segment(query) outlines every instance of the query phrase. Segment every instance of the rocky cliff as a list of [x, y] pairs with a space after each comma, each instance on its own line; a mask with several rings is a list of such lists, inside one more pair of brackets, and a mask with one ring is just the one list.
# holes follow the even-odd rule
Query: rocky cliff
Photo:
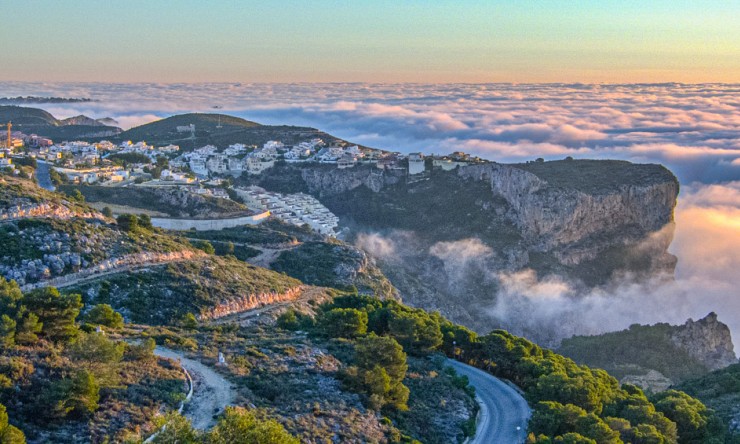
[[690, 355], [706, 365], [711, 370], [719, 369], [738, 362], [734, 349], [730, 331], [727, 325], [719, 321], [716, 313], [712, 312], [702, 319], [697, 321], [690, 319], [682, 326], [676, 328], [670, 336], [672, 342], [677, 346], [687, 351]]
[[633, 325], [627, 330], [592, 336], [576, 336], [563, 340], [558, 352], [575, 360], [580, 363], [595, 367], [603, 368], [623, 381], [656, 391], [664, 390], [671, 385], [705, 375], [710, 371], [726, 367], [737, 362], [733, 344], [728, 326], [719, 321], [716, 313], [711, 313], [697, 322], [690, 319], [683, 325], [671, 325], [663, 323], [652, 325]]
[[258, 184], [268, 189], [310, 192], [339, 217], [346, 230], [346, 239], [361, 246], [378, 259], [379, 266], [408, 303], [429, 309], [436, 309], [452, 319], [484, 332], [496, 327], [508, 328], [537, 340], [560, 340], [559, 332], [549, 332], [541, 336], [530, 328], [518, 329], [510, 319], [492, 319], [491, 310], [502, 286], [501, 276], [531, 269], [539, 280], [554, 275], [569, 282], [577, 290], [607, 285], [626, 274], [638, 279], [672, 275], [677, 259], [667, 252], [673, 237], [673, 213], [679, 188], [675, 176], [661, 165], [643, 165], [620, 161], [569, 160], [511, 165], [489, 162], [460, 167], [452, 171], [430, 170], [423, 175], [411, 177], [402, 169], [379, 169], [365, 165], [344, 169], [323, 165], [281, 165], [269, 170]]
[[397, 184], [406, 177], [404, 170], [382, 170], [369, 166], [346, 169], [339, 169], [332, 166], [328, 168], [306, 168], [301, 171], [302, 178], [311, 193], [323, 196], [334, 195], [350, 191], [362, 186], [376, 193], [380, 192], [385, 186]]
[[[659, 230], [673, 221], [673, 211], [678, 193], [678, 182], [668, 170], [658, 165], [647, 165], [618, 164], [622, 170], [637, 169], [649, 169], [648, 175], [635, 182], [625, 174], [624, 182], [615, 187], [599, 187], [598, 183], [588, 191], [576, 186], [564, 186], [551, 183], [541, 177], [518, 166], [489, 163], [461, 168], [457, 172], [461, 177], [489, 181], [492, 193], [503, 197], [511, 206], [510, 216], [536, 251], [547, 251], [565, 245], [572, 245], [596, 235], [601, 236], [622, 232], [628, 227], [627, 234], [637, 238]], [[562, 174], [572, 174], [574, 182], [578, 183], [578, 170], [594, 161], [547, 162], [551, 169], [562, 169], [573, 164], [571, 171]], [[604, 174], [614, 174], [610, 167], [613, 162], [602, 164]]]

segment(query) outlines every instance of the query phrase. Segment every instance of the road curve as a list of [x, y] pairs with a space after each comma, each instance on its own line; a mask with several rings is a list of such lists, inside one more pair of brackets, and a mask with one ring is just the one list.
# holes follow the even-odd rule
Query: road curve
[[184, 357], [184, 353], [158, 346], [154, 350], [155, 355], [179, 361], [180, 365], [188, 371], [193, 380], [193, 393], [192, 398], [185, 409], [185, 416], [191, 421], [194, 428], [206, 430], [215, 424], [214, 414], [222, 412], [225, 407], [234, 403], [235, 394], [227, 380], [212, 369], [198, 361]]
[[491, 375], [477, 368], [452, 360], [447, 360], [447, 365], [455, 369], [458, 374], [467, 376], [470, 384], [476, 389], [476, 399], [480, 406], [476, 435], [467, 443], [471, 444], [516, 444], [525, 442], [527, 426], [531, 411], [526, 401], [515, 389]]

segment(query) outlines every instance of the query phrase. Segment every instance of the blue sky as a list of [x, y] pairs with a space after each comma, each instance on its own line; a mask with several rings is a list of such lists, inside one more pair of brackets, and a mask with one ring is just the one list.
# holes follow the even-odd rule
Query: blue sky
[[703, 81], [740, 82], [740, 1], [557, 1], [553, 0], [457, 1], [362, 1], [184, 1], [8, 1], [4, 2], [0, 42], [4, 62], [0, 80], [69, 81], [185, 81], [331, 82], [336, 81], [400, 82], [622, 82]]

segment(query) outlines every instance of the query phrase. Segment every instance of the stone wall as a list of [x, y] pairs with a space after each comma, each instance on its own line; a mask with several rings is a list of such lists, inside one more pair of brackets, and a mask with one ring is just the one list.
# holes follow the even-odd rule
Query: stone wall
[[256, 225], [262, 223], [270, 217], [271, 213], [267, 211], [254, 215], [235, 218], [213, 219], [181, 219], [153, 217], [151, 219], [153, 225], [160, 228], [175, 230], [189, 230], [194, 228], [197, 231], [216, 230], [220, 230], [246, 225]]

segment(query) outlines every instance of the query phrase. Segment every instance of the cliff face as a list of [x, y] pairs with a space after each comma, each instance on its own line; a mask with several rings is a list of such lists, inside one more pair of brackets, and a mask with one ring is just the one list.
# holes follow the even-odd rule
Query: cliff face
[[363, 185], [372, 191], [376, 193], [380, 192], [384, 186], [396, 184], [406, 177], [404, 170], [386, 171], [370, 167], [343, 169], [332, 168], [309, 168], [303, 169], [301, 173], [302, 177], [311, 193], [325, 196], [339, 194], [344, 192], [351, 191]]
[[[616, 188], [594, 193], [588, 193], [578, 189], [554, 186], [532, 173], [513, 166], [496, 164], [485, 164], [458, 169], [458, 175], [468, 179], [488, 181], [493, 193], [504, 198], [512, 206], [509, 215], [521, 232], [532, 250], [542, 252], [556, 250], [562, 263], [577, 264], [586, 259], [591, 259], [604, 246], [618, 242], [637, 242], [653, 232], [657, 232], [673, 222], [673, 211], [678, 193], [678, 182], [669, 176], [662, 180], [637, 183], [625, 183]], [[672, 237], [664, 237], [658, 240], [666, 250]], [[590, 239], [590, 247], [587, 252], [577, 243]], [[665, 169], [661, 167], [655, 172], [664, 173]]]
[[671, 341], [677, 346], [687, 351], [690, 355], [706, 365], [710, 370], [716, 370], [738, 362], [735, 354], [730, 331], [727, 325], [719, 321], [716, 313], [712, 312], [702, 319], [697, 321], [690, 319], [682, 326], [676, 327], [671, 336]]

